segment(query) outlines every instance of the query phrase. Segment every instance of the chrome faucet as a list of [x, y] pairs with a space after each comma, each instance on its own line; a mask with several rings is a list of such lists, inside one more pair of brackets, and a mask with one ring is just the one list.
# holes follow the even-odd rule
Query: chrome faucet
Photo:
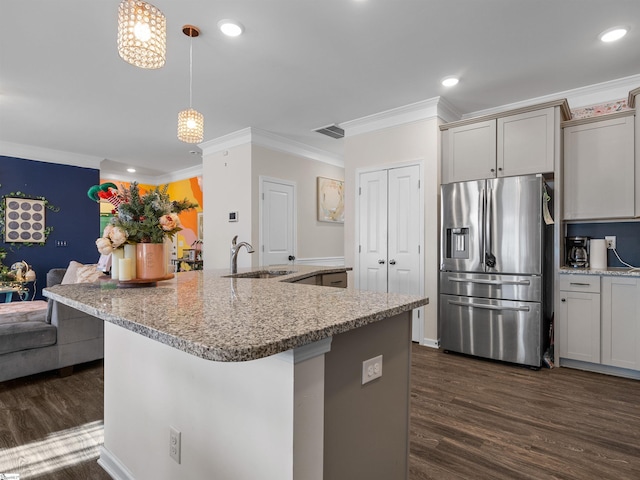
[[233, 274], [237, 273], [237, 258], [240, 248], [244, 246], [248, 253], [254, 253], [254, 249], [249, 243], [245, 242], [241, 242], [237, 245], [237, 234], [232, 240], [232, 244], [230, 252], [230, 265], [231, 273]]

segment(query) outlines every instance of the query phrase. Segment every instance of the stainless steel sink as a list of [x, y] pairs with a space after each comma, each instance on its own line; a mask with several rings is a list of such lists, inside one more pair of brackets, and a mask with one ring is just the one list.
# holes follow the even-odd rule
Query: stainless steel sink
[[261, 271], [247, 272], [228, 275], [225, 277], [230, 278], [250, 278], [265, 279], [277, 277], [294, 273], [297, 271], [291, 270], [263, 270]]

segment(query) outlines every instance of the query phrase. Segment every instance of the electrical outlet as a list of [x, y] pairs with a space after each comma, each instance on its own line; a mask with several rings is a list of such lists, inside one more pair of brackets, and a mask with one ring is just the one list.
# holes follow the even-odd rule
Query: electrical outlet
[[607, 249], [616, 249], [616, 236], [605, 236], [606, 246], [607, 244]]
[[171, 458], [173, 458], [179, 465], [181, 462], [181, 432], [174, 428], [170, 426], [170, 438], [169, 453]]
[[382, 372], [383, 356], [379, 354], [379, 356], [363, 361], [362, 376], [362, 383], [363, 385], [382, 376]]

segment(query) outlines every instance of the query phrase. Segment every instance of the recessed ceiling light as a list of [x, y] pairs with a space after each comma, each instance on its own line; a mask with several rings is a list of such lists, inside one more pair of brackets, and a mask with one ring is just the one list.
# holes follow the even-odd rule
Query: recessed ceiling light
[[136, 171], [136, 169], [134, 168], [127, 168], [127, 172], [131, 173], [135, 173]]
[[218, 27], [222, 33], [228, 36], [233, 37], [239, 36], [243, 33], [244, 29], [243, 25], [237, 21], [229, 19], [225, 19], [218, 22]]
[[623, 27], [617, 26], [619, 27], [614, 27], [606, 30], [599, 35], [600, 40], [604, 42], [613, 42], [618, 40], [625, 36], [628, 32], [628, 27]]
[[459, 82], [459, 78], [456, 76], [450, 76], [442, 79], [442, 85], [446, 87], [451, 87], [457, 85]]

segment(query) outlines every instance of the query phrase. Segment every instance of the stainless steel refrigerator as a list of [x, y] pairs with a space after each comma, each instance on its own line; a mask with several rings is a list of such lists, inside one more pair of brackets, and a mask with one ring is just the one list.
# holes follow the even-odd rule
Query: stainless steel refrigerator
[[545, 306], [552, 304], [545, 299], [545, 284], [550, 278], [550, 266], [545, 259], [545, 224], [543, 219], [544, 179], [539, 174], [447, 184], [442, 186], [442, 211], [439, 321], [441, 346], [445, 350], [536, 367], [541, 365], [544, 344]]

